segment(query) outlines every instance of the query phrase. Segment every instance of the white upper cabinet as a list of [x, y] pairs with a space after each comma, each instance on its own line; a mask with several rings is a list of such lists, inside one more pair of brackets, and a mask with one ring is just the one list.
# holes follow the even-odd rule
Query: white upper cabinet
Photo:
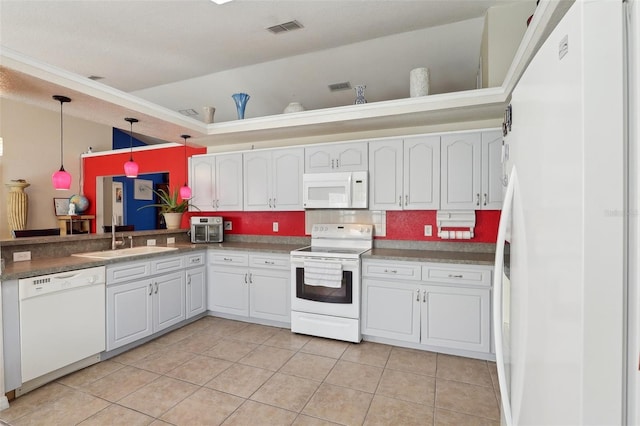
[[502, 130], [482, 132], [482, 193], [481, 208], [485, 210], [501, 210], [503, 199], [502, 164], [502, 155], [503, 137]]
[[501, 162], [502, 148], [502, 134], [500, 130], [482, 132], [444, 135], [442, 139], [442, 147], [441, 164], [442, 168], [441, 207], [444, 210], [467, 209], [472, 210], [501, 210], [502, 198], [502, 184], [501, 180], [502, 168]]
[[244, 154], [244, 211], [264, 211], [268, 210], [285, 211], [303, 210], [302, 201], [302, 184], [304, 148], [292, 148], [250, 152]]
[[374, 141], [369, 144], [370, 198], [370, 210], [435, 210], [439, 208], [440, 202], [440, 136], [423, 136], [404, 140], [396, 139]]
[[355, 143], [342, 143], [305, 148], [305, 173], [312, 173], [335, 172], [360, 171], [366, 171], [368, 167], [368, 157], [367, 142], [357, 142]]
[[190, 185], [192, 189], [192, 195], [191, 204], [203, 211], [241, 211], [243, 207], [242, 186], [242, 153], [194, 156], [190, 160]]
[[442, 181], [441, 190], [441, 208], [445, 210], [464, 209], [472, 210], [480, 208], [481, 179], [481, 133], [464, 133], [446, 135], [442, 136], [441, 145], [441, 177]]

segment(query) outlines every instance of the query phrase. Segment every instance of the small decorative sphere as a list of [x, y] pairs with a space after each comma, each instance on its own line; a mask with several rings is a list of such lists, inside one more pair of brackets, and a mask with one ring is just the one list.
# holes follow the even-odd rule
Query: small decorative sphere
[[89, 205], [89, 200], [83, 195], [72, 195], [69, 200], [69, 201], [75, 205], [75, 211], [78, 215], [83, 213], [88, 209]]

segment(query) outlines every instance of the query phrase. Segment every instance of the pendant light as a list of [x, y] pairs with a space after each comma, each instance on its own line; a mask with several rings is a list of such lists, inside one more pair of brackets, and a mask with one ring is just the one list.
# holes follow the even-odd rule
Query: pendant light
[[63, 162], [63, 104], [71, 101], [71, 99], [67, 97], [59, 95], [54, 95], [53, 99], [60, 102], [60, 152], [61, 166], [59, 170], [52, 174], [52, 181], [53, 185], [56, 190], [69, 190], [71, 186], [71, 175], [64, 169]]
[[126, 177], [131, 178], [137, 178], [138, 174], [139, 167], [137, 163], [133, 161], [132, 152], [132, 133], [133, 123], [137, 123], [139, 120], [135, 118], [128, 118], [123, 119], [130, 123], [130, 159], [124, 165], [124, 169]]
[[186, 166], [185, 171], [185, 181], [184, 185], [180, 188], [179, 192], [182, 199], [190, 199], [192, 194], [191, 188], [187, 185], [187, 170], [188, 166], [187, 155], [187, 139], [191, 137], [190, 135], [181, 135], [182, 138], [184, 138], [184, 142], [185, 162]]

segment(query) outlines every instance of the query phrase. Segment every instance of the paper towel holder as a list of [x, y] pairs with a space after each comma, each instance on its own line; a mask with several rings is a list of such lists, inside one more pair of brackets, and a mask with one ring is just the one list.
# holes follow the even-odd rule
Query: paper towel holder
[[[470, 239], [474, 238], [474, 230], [476, 221], [475, 210], [470, 210], [448, 211], [438, 210], [437, 215], [438, 237], [442, 239]], [[469, 228], [469, 231], [451, 230], [445, 230], [442, 228]]]

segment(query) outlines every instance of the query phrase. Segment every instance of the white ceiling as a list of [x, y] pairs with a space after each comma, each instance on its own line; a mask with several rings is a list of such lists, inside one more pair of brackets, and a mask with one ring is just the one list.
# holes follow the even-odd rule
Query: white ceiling
[[[319, 109], [351, 104], [354, 98], [353, 90], [331, 93], [326, 85], [345, 81], [367, 85], [365, 96], [369, 102], [409, 97], [409, 70], [425, 65], [431, 69], [431, 93], [443, 93], [475, 88], [483, 16], [487, 8], [518, 0], [297, 0], [293, 1], [237, 0], [221, 5], [205, 0], [161, 1], [36, 1], [0, 0], [0, 45], [40, 61], [86, 77], [101, 76], [99, 82], [176, 111], [192, 108], [199, 114], [193, 118], [202, 120], [202, 106], [216, 106], [215, 122], [230, 121], [237, 118], [231, 94], [243, 91], [251, 95], [246, 111], [246, 118], [279, 114], [290, 101], [299, 101], [308, 109]], [[292, 20], [301, 22], [303, 29], [276, 35], [266, 31], [267, 27]]]

